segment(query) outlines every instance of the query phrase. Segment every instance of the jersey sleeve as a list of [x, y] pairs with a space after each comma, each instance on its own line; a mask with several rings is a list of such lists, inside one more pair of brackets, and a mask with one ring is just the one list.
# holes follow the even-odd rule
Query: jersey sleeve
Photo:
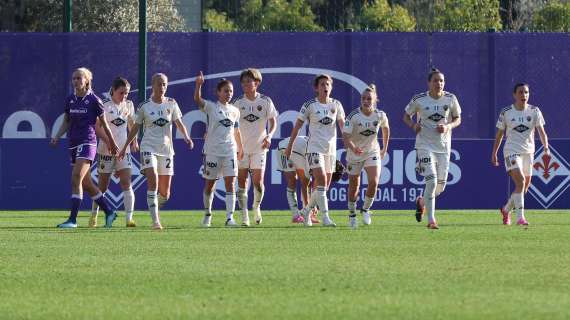
[[545, 125], [545, 121], [541, 112], [539, 108], [537, 106], [536, 111], [536, 115], [535, 126], [537, 127], [541, 127]]
[[413, 98], [405, 108], [405, 112], [410, 116], [412, 116], [418, 112], [420, 108], [420, 106]]
[[127, 100], [128, 120], [129, 119], [133, 121], [137, 120], [136, 119], [136, 116], [133, 102], [131, 100]]
[[380, 115], [380, 121], [379, 121], [381, 129], [382, 128], [389, 128], [389, 121], [387, 116], [385, 112], [381, 112]]
[[212, 101], [208, 100], [204, 100], [204, 108], [201, 110], [204, 112], [207, 114], [208, 114], [215, 108], [215, 104]]
[[173, 101], [173, 108], [172, 113], [173, 111], [172, 117], [172, 121], [176, 121], [182, 118], [182, 116], [180, 108], [178, 104], [174, 99]]
[[272, 100], [273, 99], [267, 98], [268, 100], [268, 105], [267, 118], [273, 118], [278, 116], [278, 113], [274, 104]]
[[499, 115], [496, 125], [497, 128], [502, 130], [506, 130], [505, 112], [506, 111], [502, 111]]
[[143, 124], [144, 120], [144, 109], [143, 107], [139, 107], [136, 114], [135, 123], [141, 125]]
[[342, 132], [348, 134], [352, 134], [353, 128], [354, 127], [352, 121], [353, 117], [350, 119], [346, 119], [344, 125]]
[[70, 99], [68, 98], [66, 98], [64, 108], [64, 113], [68, 115], [69, 115], [70, 111]]
[[337, 121], [346, 119], [345, 118], [345, 115], [343, 107], [340, 101], [336, 101], [337, 111]]
[[461, 116], [461, 108], [457, 98], [454, 94], [452, 97], [451, 110], [450, 110], [452, 118], [456, 118]]
[[104, 107], [103, 102], [100, 98], [95, 95], [93, 95], [93, 109], [96, 116], [99, 117], [104, 114]]
[[303, 121], [301, 122], [305, 122], [310, 119], [309, 118], [310, 108], [311, 104], [307, 103], [305, 103], [301, 108], [299, 113], [297, 117], [297, 119]]

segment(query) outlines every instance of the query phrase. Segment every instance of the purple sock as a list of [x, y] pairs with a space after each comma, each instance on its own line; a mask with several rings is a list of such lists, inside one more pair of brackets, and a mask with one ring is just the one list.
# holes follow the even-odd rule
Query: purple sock
[[77, 218], [80, 205], [82, 201], [83, 200], [79, 197], [75, 195], [72, 195], [71, 200], [71, 209], [70, 213], [69, 218], [68, 220], [74, 222], [72, 223], [76, 223]]
[[112, 211], [110, 209], [106, 199], [102, 194], [96, 195], [93, 199], [98, 205], [105, 213], [107, 215], [111, 214]]

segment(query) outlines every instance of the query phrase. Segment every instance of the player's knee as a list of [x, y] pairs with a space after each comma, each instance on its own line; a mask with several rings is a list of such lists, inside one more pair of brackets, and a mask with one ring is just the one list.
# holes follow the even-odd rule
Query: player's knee
[[160, 196], [163, 197], [165, 201], [169, 200], [170, 196], [170, 192], [159, 192]]

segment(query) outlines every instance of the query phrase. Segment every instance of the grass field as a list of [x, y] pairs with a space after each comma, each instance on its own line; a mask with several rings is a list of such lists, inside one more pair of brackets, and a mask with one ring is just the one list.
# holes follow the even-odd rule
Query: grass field
[[[267, 212], [262, 227], [223, 229], [223, 214], [215, 214], [212, 229], [200, 229], [201, 213], [173, 211], [161, 214], [165, 230], [151, 232], [149, 215], [140, 211], [134, 215], [140, 227], [126, 230], [122, 215], [111, 230], [80, 228], [76, 230], [58, 230], [52, 227], [66, 219], [66, 212], [0, 212], [0, 319], [7, 319], [230, 319], [570, 319], [570, 211], [527, 211], [529, 229], [514, 226], [504, 227], [496, 211], [439, 211], [440, 230], [432, 231], [415, 222], [411, 212], [394, 211], [375, 214], [373, 225], [353, 230], [347, 227], [344, 212], [332, 212], [339, 227], [335, 229], [291, 225], [288, 212]], [[79, 226], [87, 226], [87, 213], [80, 213]]]

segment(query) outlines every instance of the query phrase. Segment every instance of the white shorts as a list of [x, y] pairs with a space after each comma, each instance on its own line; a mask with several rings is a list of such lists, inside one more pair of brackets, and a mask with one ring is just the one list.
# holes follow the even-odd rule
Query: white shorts
[[336, 155], [327, 155], [319, 153], [307, 153], [306, 156], [310, 169], [320, 168], [324, 169], [324, 173], [334, 173], [336, 166]]
[[233, 177], [238, 176], [237, 155], [223, 157], [219, 156], [211, 155], [205, 155], [203, 165], [203, 172], [202, 174], [203, 178], [210, 180], [215, 180], [221, 177]]
[[141, 151], [141, 172], [147, 168], [154, 168], [158, 175], [167, 175], [174, 176], [174, 163], [173, 156], [170, 157], [157, 155], [151, 152]]
[[303, 170], [306, 174], [309, 172], [308, 163], [304, 156], [294, 152], [292, 152], [290, 157], [291, 158], [287, 159], [284, 153], [285, 149], [280, 152], [280, 158], [278, 162], [277, 170], [284, 172], [294, 172], [297, 170]]
[[375, 156], [370, 156], [364, 160], [360, 161], [348, 161], [347, 166], [347, 171], [349, 175], [360, 175], [363, 169], [363, 168], [370, 167], [376, 167], [381, 168], [381, 159], [379, 155], [373, 155]]
[[418, 148], [416, 158], [416, 171], [421, 175], [425, 177], [433, 176], [439, 181], [447, 181], [448, 173], [449, 169], [450, 153], [437, 153], [421, 149]]
[[238, 168], [241, 169], [265, 169], [266, 159], [267, 152], [262, 152], [264, 153], [256, 154], [244, 154], [243, 160], [239, 160], [238, 164]]
[[116, 171], [116, 172], [120, 171], [124, 169], [131, 169], [131, 155], [127, 153], [122, 160], [117, 160], [116, 156], [109, 155], [105, 155], [97, 154], [97, 160], [98, 162], [97, 166], [97, 170], [99, 174], [110, 174]]
[[506, 171], [509, 172], [509, 171], [517, 168], [521, 170], [524, 176], [532, 176], [532, 170], [533, 158], [532, 154], [528, 153], [518, 153], [514, 154], [508, 154], [510, 155], [504, 154], [504, 160]]

